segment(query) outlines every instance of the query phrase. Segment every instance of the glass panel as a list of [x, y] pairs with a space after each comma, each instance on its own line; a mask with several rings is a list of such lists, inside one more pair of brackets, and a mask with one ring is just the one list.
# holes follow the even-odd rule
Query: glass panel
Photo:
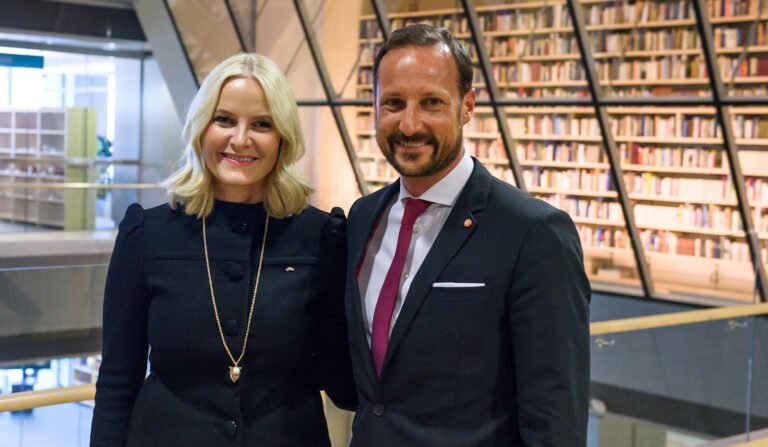
[[[594, 410], [590, 418], [590, 433], [598, 442], [592, 445], [619, 447], [645, 445], [653, 446], [704, 445], [715, 440], [743, 434], [746, 429], [746, 407], [749, 390], [747, 373], [752, 355], [749, 342], [750, 327], [744, 319], [735, 319], [613, 334], [593, 336], [591, 374], [591, 406]], [[765, 419], [765, 389], [753, 388], [753, 398], [755, 416], [759, 411]], [[638, 309], [642, 315], [656, 305], [651, 304]], [[611, 312], [606, 306], [601, 313]]]
[[725, 2], [708, 0], [710, 18], [714, 29], [714, 45], [721, 73], [728, 93], [735, 96], [768, 95], [766, 84], [768, 80], [768, 48], [766, 38], [768, 38], [768, 3], [764, 1], [748, 0]]
[[[757, 107], [730, 107], [734, 135], [737, 144], [740, 164], [745, 181], [745, 190], [755, 230], [760, 241], [761, 251], [759, 257], [764, 266], [768, 269], [768, 108], [761, 106]], [[747, 252], [745, 256], [751, 256]]]
[[750, 302], [754, 276], [751, 272], [745, 237], [732, 187], [726, 155], [723, 149], [722, 133], [717, 123], [714, 109], [709, 107], [672, 108], [668, 107], [618, 107], [609, 109], [612, 130], [622, 157], [625, 184], [631, 201], [635, 219], [657, 293], [675, 299], [706, 299], [713, 297]]
[[256, 27], [259, 11], [267, 1], [263, 0], [224, 0], [230, 7], [236, 23], [236, 31], [240, 36], [247, 52], [254, 52], [256, 49]]
[[187, 54], [198, 81], [201, 82], [210, 70], [225, 58], [242, 51], [239, 42], [232, 19], [223, 0], [168, 0], [167, 3], [171, 12]]
[[610, 166], [606, 156], [594, 110], [590, 107], [513, 107], [507, 109], [509, 128], [515, 143], [516, 155], [522, 168], [527, 190], [533, 195], [569, 213], [579, 231], [585, 256], [585, 268], [593, 284], [604, 288], [608, 287], [635, 294], [640, 292], [639, 276], [618, 197], [610, 172]]
[[339, 97], [351, 99], [355, 98], [370, 99], [372, 79], [372, 66], [373, 58], [382, 41], [380, 30], [368, 0], [325, 0], [304, 0], [304, 4], [312, 19], [312, 28], [322, 50], [324, 61], [334, 90]]
[[749, 390], [751, 398], [749, 402], [750, 421], [749, 430], [752, 434], [751, 439], [758, 439], [757, 432], [762, 430], [763, 438], [768, 427], [768, 320], [762, 316], [757, 318], [753, 317], [743, 320], [749, 324], [749, 336], [750, 350], [752, 357], [752, 367], [751, 374], [747, 377], [751, 381]]
[[659, 96], [682, 95], [710, 96], [706, 63], [702, 53], [700, 39], [696, 29], [693, 7], [690, 0], [652, 0], [641, 2], [621, 0], [617, 1], [590, 1], [582, 3], [590, 44], [603, 93], [607, 96]]
[[[265, 55], [274, 61], [283, 71], [298, 101], [307, 100], [327, 99], [302, 28], [293, 2], [283, 1], [265, 1], [259, 3], [256, 30], [256, 52]], [[318, 14], [317, 10], [319, 2], [304, 2], [311, 17], [322, 17], [322, 11]]]
[[[310, 198], [313, 205], [328, 212], [335, 205], [347, 210], [360, 195], [353, 171], [338, 130], [337, 124], [329, 107], [301, 107], [299, 110], [306, 143], [306, 153], [303, 159], [299, 164], [300, 169], [309, 182], [314, 192]], [[343, 109], [343, 115], [349, 131], [352, 136], [355, 113], [355, 107], [348, 107]]]
[[485, 37], [486, 50], [492, 62], [493, 75], [504, 98], [554, 97], [559, 98], [589, 97], [584, 69], [573, 32], [572, 21], [565, 2], [556, 2], [517, 0], [502, 2], [494, 0], [476, 1], [480, 25]]
[[[0, 430], [3, 434], [0, 446], [7, 447], [44, 446], [77, 447], [88, 447], [92, 414], [92, 402], [81, 402], [43, 407], [12, 412], [0, 413]], [[0, 394], [33, 390], [51, 389], [81, 383], [75, 379], [92, 369], [86, 358], [78, 359], [58, 359], [7, 365], [0, 372]]]

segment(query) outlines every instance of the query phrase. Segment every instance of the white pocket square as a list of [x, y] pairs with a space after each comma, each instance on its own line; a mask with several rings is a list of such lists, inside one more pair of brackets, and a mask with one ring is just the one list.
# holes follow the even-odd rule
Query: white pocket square
[[476, 288], [485, 287], [485, 283], [477, 283], [471, 282], [473, 283], [457, 282], [436, 282], [432, 284], [434, 288]]

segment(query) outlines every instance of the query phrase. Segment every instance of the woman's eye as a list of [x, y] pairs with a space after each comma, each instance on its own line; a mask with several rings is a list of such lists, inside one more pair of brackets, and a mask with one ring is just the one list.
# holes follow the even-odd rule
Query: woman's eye
[[223, 115], [215, 115], [213, 121], [220, 124], [231, 124], [232, 120], [228, 117]]
[[256, 128], [263, 129], [271, 129], [272, 127], [272, 122], [268, 120], [260, 120], [256, 122], [255, 121], [254, 125]]

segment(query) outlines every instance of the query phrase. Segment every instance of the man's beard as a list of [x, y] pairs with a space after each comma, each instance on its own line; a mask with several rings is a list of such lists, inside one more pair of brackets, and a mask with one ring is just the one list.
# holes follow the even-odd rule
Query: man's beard
[[[463, 132], [460, 128], [452, 147], [440, 146], [436, 139], [430, 134], [422, 133], [406, 136], [400, 132], [396, 131], [387, 136], [386, 141], [389, 150], [383, 153], [390, 165], [402, 176], [407, 177], [424, 177], [432, 175], [443, 170], [452, 164], [461, 152], [463, 141]], [[434, 148], [432, 153], [426, 163], [416, 166], [412, 168], [403, 166], [398, 162], [395, 152], [395, 144], [398, 142], [407, 143], [416, 141], [421, 142], [426, 145], [430, 145]], [[399, 156], [415, 161], [421, 156], [417, 154], [404, 153]]]

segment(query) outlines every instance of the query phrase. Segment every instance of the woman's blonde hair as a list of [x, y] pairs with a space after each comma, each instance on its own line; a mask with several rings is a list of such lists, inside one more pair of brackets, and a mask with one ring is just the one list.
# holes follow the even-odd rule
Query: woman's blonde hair
[[177, 202], [183, 202], [186, 214], [203, 218], [210, 214], [214, 205], [213, 177], [203, 160], [200, 141], [203, 134], [211, 122], [222, 88], [226, 81], [235, 78], [252, 78], [257, 81], [263, 90], [276, 128], [281, 138], [276, 164], [265, 180], [264, 205], [270, 215], [281, 218], [298, 213], [305, 207], [311, 189], [297, 171], [295, 164], [304, 154], [304, 143], [295, 99], [286, 79], [276, 64], [266, 57], [257, 54], [241, 53], [228, 58], [215, 67], [206, 77], [192, 101], [187, 114], [182, 134], [185, 146], [180, 162], [181, 167], [162, 183], [169, 193], [171, 206], [175, 208]]

